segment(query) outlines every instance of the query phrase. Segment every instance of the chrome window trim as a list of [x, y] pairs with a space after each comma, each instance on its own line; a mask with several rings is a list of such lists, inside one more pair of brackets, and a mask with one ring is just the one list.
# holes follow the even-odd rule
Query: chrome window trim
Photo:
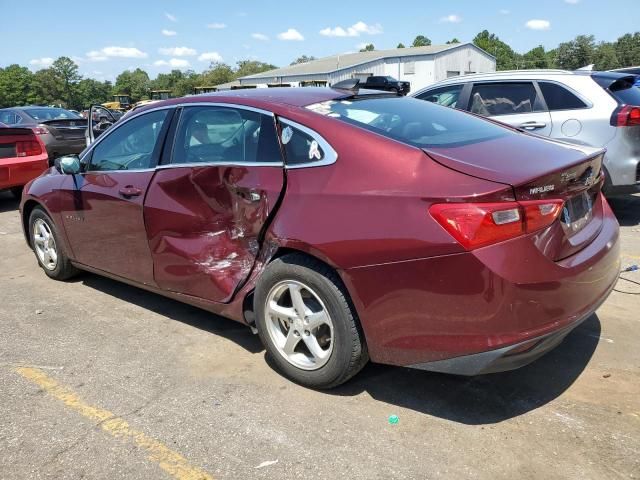
[[[279, 116], [278, 119], [280, 123], [293, 127], [305, 133], [310, 136], [315, 140], [316, 140], [324, 153], [324, 157], [322, 160], [310, 161], [304, 163], [293, 165], [289, 165], [285, 163], [285, 169], [293, 169], [319, 167], [333, 164], [337, 161], [338, 155], [331, 145], [317, 132], [305, 126], [284, 117]], [[286, 149], [286, 146], [282, 146]]]
[[258, 167], [262, 166], [269, 167], [284, 167], [284, 162], [243, 162], [239, 161], [237, 162], [196, 162], [177, 164], [172, 164], [158, 165], [154, 170], [162, 170], [180, 168], [217, 167]]

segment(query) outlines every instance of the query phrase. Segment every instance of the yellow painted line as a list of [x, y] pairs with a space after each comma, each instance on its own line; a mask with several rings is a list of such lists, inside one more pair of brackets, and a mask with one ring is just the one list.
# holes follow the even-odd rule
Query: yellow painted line
[[74, 392], [48, 376], [41, 369], [30, 367], [21, 367], [14, 369], [17, 373], [38, 386], [51, 396], [63, 402], [66, 406], [87, 418], [96, 422], [106, 432], [117, 438], [129, 441], [147, 452], [151, 461], [155, 462], [167, 473], [179, 480], [213, 480], [212, 476], [199, 468], [189, 465], [187, 459], [160, 442], [135, 429], [131, 428], [127, 422], [109, 411], [89, 404], [84, 401]]

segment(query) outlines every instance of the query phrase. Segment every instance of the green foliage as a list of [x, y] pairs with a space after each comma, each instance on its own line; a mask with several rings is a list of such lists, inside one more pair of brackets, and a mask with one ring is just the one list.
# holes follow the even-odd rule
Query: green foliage
[[453, 39], [446, 42], [446, 44], [454, 44], [461, 43], [460, 40], [455, 37]]
[[549, 68], [549, 59], [545, 51], [544, 47], [541, 45], [534, 48], [527, 52], [523, 55], [518, 63], [528, 69], [540, 69]]
[[294, 65], [298, 64], [305, 63], [315, 60], [316, 60], [316, 57], [312, 56], [302, 55], [292, 62], [291, 61], [290, 65]]
[[214, 86], [233, 81], [236, 77], [234, 71], [228, 64], [215, 62], [216, 63], [211, 63], [210, 68], [201, 75], [201, 86]]
[[496, 70], [509, 70], [517, 68], [518, 55], [511, 49], [511, 47], [499, 39], [497, 35], [490, 33], [486, 30], [482, 30], [473, 40], [474, 44], [488, 53], [496, 57]]
[[133, 72], [127, 69], [116, 78], [116, 82], [112, 91], [113, 94], [126, 94], [130, 95], [132, 103], [149, 98], [149, 92], [151, 88], [151, 83], [147, 72], [137, 67]]
[[29, 97], [31, 89], [33, 75], [27, 67], [22, 67], [16, 64], [12, 64], [4, 69], [0, 70], [0, 108], [19, 105], [23, 105], [31, 103]]
[[396, 48], [398, 49], [405, 48], [405, 45], [404, 44], [400, 42], [400, 44], [399, 42]]
[[593, 63], [595, 49], [595, 39], [593, 35], [578, 35], [575, 39], [568, 42], [563, 42], [557, 47], [556, 62], [559, 67], [564, 69], [573, 70], [580, 68]]
[[416, 47], [429, 46], [432, 44], [430, 39], [427, 37], [423, 35], [420, 35], [416, 36], [412, 44], [412, 47]]
[[636, 32], [633, 34], [626, 34], [618, 38], [615, 43], [616, 55], [618, 59], [620, 67], [640, 65], [640, 32]]
[[374, 45], [371, 43], [366, 45], [365, 46], [365, 47], [359, 50], [361, 52], [374, 51], [375, 49]]
[[237, 66], [235, 72], [235, 77], [237, 78], [241, 77], [260, 73], [277, 68], [275, 65], [253, 60], [242, 60], [237, 62]]

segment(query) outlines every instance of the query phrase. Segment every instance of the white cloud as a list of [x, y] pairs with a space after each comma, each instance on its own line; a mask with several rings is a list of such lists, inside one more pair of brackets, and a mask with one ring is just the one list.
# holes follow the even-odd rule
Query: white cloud
[[510, 13], [510, 11], [506, 9], [500, 9], [499, 12], [501, 15], [509, 15]]
[[580, 0], [565, 0], [565, 3], [574, 5], [579, 3]]
[[540, 19], [534, 19], [527, 21], [525, 25], [527, 29], [536, 30], [549, 30], [551, 25], [549, 21], [548, 20]]
[[30, 60], [29, 64], [32, 65], [40, 67], [47, 67], [51, 65], [54, 61], [54, 59], [50, 57], [41, 57], [43, 58], [38, 58]]
[[201, 54], [198, 58], [199, 61], [216, 62], [221, 62], [223, 59], [221, 55], [217, 52], [214, 51], [210, 52], [205, 52]]
[[153, 65], [158, 66], [169, 66], [175, 68], [186, 68], [190, 66], [189, 60], [175, 58], [171, 58], [169, 61], [163, 60], [158, 60], [153, 63]]
[[444, 17], [441, 17], [440, 20], [441, 23], [459, 23], [463, 20], [462, 19], [459, 15], [453, 14], [451, 14]]
[[147, 58], [149, 54], [133, 47], [124, 47], [108, 46], [110, 47], [105, 47], [100, 50], [94, 50], [87, 53], [87, 58], [91, 61], [104, 61], [111, 57], [128, 58]]
[[167, 36], [173, 36], [177, 35], [177, 32], [172, 30], [164, 29], [161, 30], [162, 35]]
[[300, 41], [304, 40], [304, 38], [302, 34], [295, 29], [291, 28], [290, 27], [287, 31], [277, 34], [277, 38], [281, 40], [292, 41]]
[[174, 57], [193, 56], [197, 55], [197, 51], [195, 49], [187, 47], [172, 47], [168, 48], [159, 48], [158, 50], [160, 54]]
[[345, 28], [339, 26], [332, 28], [329, 27], [322, 29], [319, 33], [324, 36], [333, 37], [356, 37], [362, 34], [367, 34], [371, 35], [380, 34], [383, 32], [382, 26], [379, 24], [368, 25], [361, 21], [360, 21], [349, 27]]
[[207, 28], [212, 29], [223, 29], [227, 27], [227, 25], [223, 23], [209, 23], [208, 25], [207, 23]]
[[172, 22], [177, 22], [177, 18], [173, 15], [169, 13], [165, 12], [165, 17]]
[[257, 40], [264, 41], [268, 41], [269, 39], [270, 38], [266, 35], [261, 33], [253, 33], [252, 32], [251, 37]]

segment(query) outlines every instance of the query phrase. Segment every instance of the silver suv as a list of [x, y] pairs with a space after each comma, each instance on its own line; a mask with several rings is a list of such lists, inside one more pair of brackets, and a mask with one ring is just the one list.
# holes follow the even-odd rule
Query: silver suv
[[574, 72], [558, 70], [520, 70], [458, 76], [444, 80], [412, 94], [414, 97], [488, 117], [527, 131], [559, 140], [576, 144], [608, 148], [604, 161], [606, 175], [605, 194], [610, 195], [640, 192], [640, 88], [634, 87], [635, 75], [610, 72]]

